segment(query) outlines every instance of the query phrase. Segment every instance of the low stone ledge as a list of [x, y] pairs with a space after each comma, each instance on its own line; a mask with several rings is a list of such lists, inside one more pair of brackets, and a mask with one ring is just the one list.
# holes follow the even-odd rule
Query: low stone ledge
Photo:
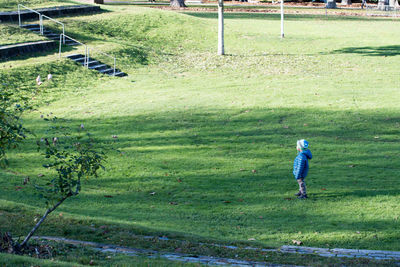
[[48, 51], [54, 49], [57, 45], [56, 41], [51, 40], [49, 41], [43, 41], [31, 42], [19, 44], [0, 46], [0, 59], [4, 60], [5, 59], [15, 57], [17, 56], [31, 53]]
[[[44, 15], [53, 17], [65, 15], [70, 14], [81, 14], [97, 12], [101, 11], [100, 6], [82, 5], [74, 5], [72, 6], [62, 6], [47, 8], [42, 8], [34, 9], [38, 12]], [[0, 22], [18, 22], [18, 11], [10, 11], [8, 12], [0, 12]], [[22, 8], [21, 12], [21, 19], [25, 20], [28, 19], [38, 19], [38, 14]]]

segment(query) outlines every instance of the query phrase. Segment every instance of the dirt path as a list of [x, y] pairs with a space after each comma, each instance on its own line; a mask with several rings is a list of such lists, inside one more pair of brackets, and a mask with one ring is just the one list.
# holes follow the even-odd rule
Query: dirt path
[[[57, 241], [70, 244], [88, 246], [98, 251], [105, 253], [116, 253], [134, 256], [159, 257], [174, 261], [205, 264], [210, 265], [248, 266], [295, 266], [291, 265], [274, 264], [262, 262], [249, 261], [234, 259], [203, 256], [195, 256], [186, 254], [178, 253], [161, 252], [152, 250], [140, 249], [128, 247], [84, 241], [68, 239], [59, 237], [40, 236], [33, 239]], [[278, 249], [260, 249], [252, 247], [246, 247], [245, 250], [256, 250], [272, 252], [290, 253], [316, 255], [324, 257], [353, 258], [362, 258], [376, 260], [387, 260], [400, 261], [400, 255], [400, 251], [363, 250], [355, 249], [344, 249], [336, 248], [332, 249], [326, 248], [320, 248], [297, 246], [283, 246]], [[235, 250], [239, 249], [238, 247], [213, 244], [215, 246]], [[162, 240], [170, 240], [163, 236]], [[154, 239], [158, 237], [146, 237]]]

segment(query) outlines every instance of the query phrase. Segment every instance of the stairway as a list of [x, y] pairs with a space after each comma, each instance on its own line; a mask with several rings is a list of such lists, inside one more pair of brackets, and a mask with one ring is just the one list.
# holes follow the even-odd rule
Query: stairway
[[[90, 58], [88, 63], [89, 67], [89, 69], [95, 70], [102, 74], [107, 74], [105, 75], [121, 77], [127, 76], [127, 74], [117, 69], [115, 69], [115, 76], [113, 67], [110, 66], [94, 59]], [[84, 64], [85, 56], [81, 54], [72, 54], [65, 57], [68, 58], [83, 66], [84, 66]]]
[[[60, 39], [60, 34], [58, 34], [44, 28], [43, 29], [43, 35], [49, 39], [57, 41], [61, 40]], [[23, 24], [25, 25], [21, 25], [21, 27], [29, 30], [35, 33], [40, 34], [40, 25], [38, 24]], [[71, 46], [75, 46], [80, 44], [70, 39], [66, 38], [65, 40], [65, 44]]]

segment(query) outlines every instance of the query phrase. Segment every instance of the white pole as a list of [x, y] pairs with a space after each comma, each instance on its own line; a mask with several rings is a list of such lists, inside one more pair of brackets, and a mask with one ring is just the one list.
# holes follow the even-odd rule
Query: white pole
[[39, 15], [40, 21], [40, 32], [42, 36], [43, 34], [43, 19], [42, 15]]
[[59, 50], [59, 57], [61, 60], [61, 56], [62, 44], [62, 35], [60, 35]]
[[21, 21], [20, 7], [20, 4], [18, 4], [18, 12], [19, 24], [20, 28], [22, 26]]
[[89, 48], [87, 48], [87, 68], [89, 68], [89, 62], [90, 58], [89, 54], [90, 52]]
[[64, 24], [62, 24], [63, 32], [63, 44], [65, 44], [65, 28]]
[[114, 58], [114, 69], [113, 76], [115, 76], [116, 62], [116, 58]]
[[223, 15], [224, 9], [223, 0], [218, 0], [218, 55], [224, 55], [224, 20]]
[[284, 38], [284, 0], [281, 0], [281, 38]]

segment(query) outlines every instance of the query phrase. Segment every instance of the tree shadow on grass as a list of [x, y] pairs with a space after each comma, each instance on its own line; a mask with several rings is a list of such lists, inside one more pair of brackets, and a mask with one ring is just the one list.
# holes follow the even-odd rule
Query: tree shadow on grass
[[[120, 224], [123, 228], [150, 233], [170, 233], [183, 237], [188, 236], [206, 239], [212, 237], [223, 241], [232, 240], [245, 240], [249, 234], [271, 231], [270, 235], [277, 239], [283, 240], [276, 228], [283, 234], [312, 231], [311, 227], [330, 232], [345, 230], [355, 232], [361, 228], [371, 229], [370, 221], [358, 219], [347, 213], [340, 220], [334, 215], [341, 213], [340, 204], [353, 203], [357, 206], [368, 198], [398, 196], [399, 185], [393, 174], [399, 171], [397, 161], [399, 149], [397, 124], [400, 120], [400, 113], [395, 111], [382, 111], [378, 114], [372, 111], [337, 111], [306, 108], [242, 109], [199, 109], [193, 110], [156, 112], [136, 115], [102, 118], [70, 119], [67, 124], [78, 127], [82, 123], [97, 139], [98, 144], [108, 150], [107, 171], [96, 180], [85, 181], [81, 195], [68, 201], [60, 210], [79, 217], [83, 216], [92, 220]], [[301, 206], [292, 194], [298, 189], [291, 173], [293, 160], [296, 155], [295, 146], [296, 140], [304, 137], [309, 139], [314, 156], [307, 182], [312, 198]], [[25, 175], [37, 178], [37, 172], [28, 173], [43, 162], [43, 158], [32, 152], [35, 148], [35, 138], [30, 138], [18, 153], [25, 157], [11, 156], [11, 168], [23, 169]], [[27, 205], [39, 205], [39, 201], [26, 192], [15, 190], [15, 186], [0, 188], [4, 199]], [[338, 209], [326, 213], [324, 205], [331, 205], [338, 202]], [[372, 247], [364, 241], [350, 238], [353, 243], [365, 247]], [[234, 233], [237, 226], [249, 229], [246, 234]], [[3, 185], [9, 183], [10, 175], [0, 175]], [[37, 119], [30, 119], [29, 125], [44, 125]], [[299, 225], [299, 220], [315, 222], [311, 226], [306, 223]], [[320, 189], [328, 183], [328, 190], [321, 193]], [[335, 244], [346, 246], [345, 241], [337, 240]], [[340, 230], [334, 227], [342, 221], [344, 225]], [[375, 224], [381, 227], [385, 222], [377, 220]], [[383, 198], [382, 203], [395, 204]], [[21, 178], [17, 177], [14, 183], [21, 182]], [[388, 225], [389, 229], [395, 227], [394, 223]], [[119, 135], [114, 140], [111, 135]], [[356, 164], [351, 169], [348, 164]], [[320, 244], [318, 240], [311, 244]], [[356, 208], [355, 213], [362, 211]]]
[[388, 46], [377, 46], [353, 47], [349, 47], [336, 50], [332, 51], [331, 54], [359, 54], [365, 56], [396, 56], [400, 55], [400, 45], [392, 45]]

